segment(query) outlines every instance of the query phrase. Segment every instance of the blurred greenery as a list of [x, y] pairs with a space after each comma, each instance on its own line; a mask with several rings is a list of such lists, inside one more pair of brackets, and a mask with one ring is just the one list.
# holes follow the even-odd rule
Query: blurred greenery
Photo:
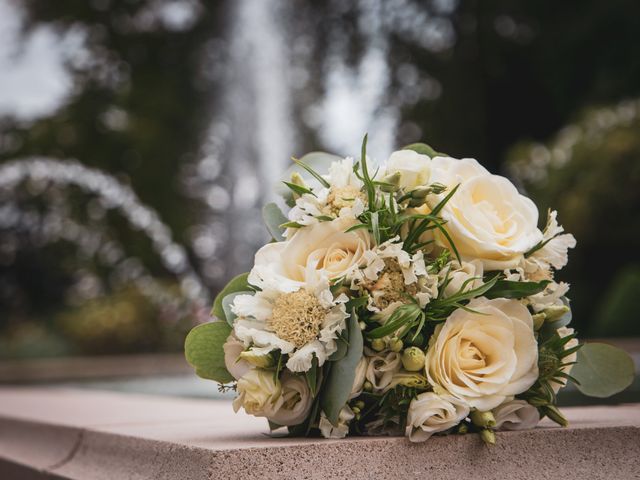
[[[457, 37], [454, 46], [436, 52], [389, 32], [391, 77], [389, 96], [403, 88], [398, 72], [408, 64], [414, 66], [420, 77], [433, 77], [441, 87], [441, 93], [403, 106], [396, 144], [401, 145], [421, 140], [455, 156], [474, 156], [492, 171], [512, 174], [539, 205], [542, 213], [549, 205], [558, 210], [561, 223], [578, 238], [578, 245], [561, 277], [572, 284], [574, 320], [581, 333], [596, 335], [638, 335], [636, 304], [640, 258], [640, 120], [637, 115], [632, 121], [601, 130], [593, 137], [587, 127], [595, 116], [640, 93], [640, 3], [630, 0], [569, 0], [565, 2], [512, 0], [461, 0], [448, 17]], [[178, 182], [184, 163], [199, 154], [212, 115], [223, 103], [214, 74], [230, 47], [225, 41], [232, 1], [192, 2], [198, 12], [193, 22], [177, 29], [157, 24], [142, 26], [136, 19], [163, 4], [157, 0], [65, 0], [11, 0], [25, 12], [25, 36], [44, 24], [63, 32], [79, 28], [84, 31], [88, 62], [67, 65], [72, 74], [73, 89], [61, 108], [43, 117], [27, 122], [8, 116], [0, 119], [0, 163], [31, 155], [75, 159], [110, 173], [133, 188], [142, 202], [156, 209], [181, 244], [186, 244], [200, 206], [186, 195]], [[110, 275], [91, 258], [77, 258], [73, 247], [62, 242], [43, 246], [26, 235], [18, 234], [20, 246], [9, 261], [0, 262], [0, 356], [149, 351], [180, 348], [181, 330], [159, 319], [161, 312], [133, 290], [110, 287], [89, 296], [81, 306], [68, 302], [68, 293], [80, 269], [103, 279]], [[353, 62], [361, 55], [363, 38], [356, 27], [362, 2], [318, 2], [299, 0], [293, 18], [283, 18], [291, 32], [293, 46], [306, 35], [317, 40], [306, 62], [311, 81], [299, 97], [306, 101], [319, 93], [322, 60], [328, 58], [327, 41], [338, 25], [350, 47]], [[74, 214], [95, 231], [107, 224], [105, 234], [127, 247], [127, 255], [141, 260], [152, 275], [167, 285], [175, 280], [164, 270], [146, 237], [126, 226], [122, 219], [108, 212], [106, 222]], [[566, 125], [575, 125], [585, 133], [575, 144], [565, 164], [551, 165], [540, 183], [521, 174], [520, 163], [532, 164], [566, 138]], [[301, 127], [300, 145], [304, 151], [323, 147], [314, 129]], [[446, 2], [433, 0], [427, 2], [407, 1], [437, 13]], [[72, 190], [72, 207], [91, 203]], [[295, 108], [295, 122], [303, 126], [304, 104]], [[43, 196], [39, 208], [58, 200], [55, 196]], [[252, 132], [231, 132], [239, 138], [249, 138]], [[8, 233], [0, 228], [0, 244]]]

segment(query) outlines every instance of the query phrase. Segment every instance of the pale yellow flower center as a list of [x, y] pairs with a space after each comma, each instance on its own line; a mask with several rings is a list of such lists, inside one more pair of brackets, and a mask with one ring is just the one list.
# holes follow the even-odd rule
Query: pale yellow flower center
[[295, 292], [280, 295], [275, 302], [269, 325], [270, 329], [280, 338], [293, 344], [299, 348], [316, 339], [321, 328], [322, 323], [328, 311], [321, 306], [317, 298], [304, 290], [299, 290]]
[[365, 285], [365, 288], [371, 292], [375, 306], [381, 309], [385, 308], [394, 302], [410, 303], [406, 295], [415, 296], [418, 290], [417, 284], [406, 285], [404, 281], [404, 276], [401, 268], [396, 259], [390, 258], [384, 259], [385, 267], [375, 282], [371, 282]]
[[360, 189], [354, 186], [349, 185], [344, 187], [332, 187], [327, 199], [327, 204], [323, 212], [329, 215], [337, 216], [342, 208], [348, 207], [352, 207], [357, 198], [364, 200], [365, 198]]

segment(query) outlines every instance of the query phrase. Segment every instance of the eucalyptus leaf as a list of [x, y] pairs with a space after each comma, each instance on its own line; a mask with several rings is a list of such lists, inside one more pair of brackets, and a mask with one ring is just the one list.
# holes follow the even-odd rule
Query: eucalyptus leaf
[[267, 229], [271, 235], [273, 239], [279, 242], [285, 239], [283, 235], [284, 229], [280, 226], [288, 221], [287, 218], [276, 204], [272, 202], [265, 205], [262, 210], [263, 219]]
[[331, 363], [331, 368], [324, 389], [320, 404], [322, 409], [330, 422], [334, 425], [338, 425], [339, 414], [341, 410], [347, 402], [352, 389], [355, 378], [356, 368], [363, 354], [363, 339], [356, 314], [353, 312], [348, 321], [349, 343], [348, 349], [346, 355], [340, 360]]
[[231, 309], [231, 305], [235, 299], [236, 296], [241, 295], [252, 295], [256, 292], [250, 291], [242, 291], [238, 292], [234, 292], [230, 294], [225, 296], [222, 300], [222, 306], [224, 313], [224, 320], [232, 327], [236, 316]]
[[346, 355], [348, 347], [348, 331], [343, 331], [341, 336], [336, 340], [337, 346], [337, 350], [329, 357], [329, 361], [337, 361], [342, 359]]
[[187, 361], [195, 370], [195, 372], [199, 377], [216, 381], [222, 384], [232, 382], [234, 379], [226, 368], [224, 360], [224, 353], [223, 346], [231, 332], [231, 328], [226, 322], [220, 321], [202, 324], [195, 327], [190, 331], [185, 340], [185, 356]]
[[502, 280], [498, 280], [491, 289], [486, 292], [485, 296], [490, 299], [500, 298], [515, 299], [519, 299], [542, 292], [550, 282], [547, 279], [539, 282], [526, 282]]
[[578, 381], [577, 388], [584, 394], [592, 397], [605, 398], [620, 392], [629, 386], [634, 381], [634, 363], [630, 356], [624, 351], [611, 345], [600, 343], [585, 343], [577, 353], [577, 362], [571, 371], [571, 376]]
[[438, 156], [446, 156], [446, 154], [440, 153], [435, 150], [430, 146], [424, 143], [414, 143], [401, 148], [404, 150], [412, 150], [420, 154], [426, 155], [432, 158]]
[[243, 273], [233, 278], [215, 298], [211, 314], [221, 320], [225, 320], [225, 313], [222, 304], [223, 299], [228, 295], [235, 292], [245, 291], [249, 289], [248, 278], [248, 273]]

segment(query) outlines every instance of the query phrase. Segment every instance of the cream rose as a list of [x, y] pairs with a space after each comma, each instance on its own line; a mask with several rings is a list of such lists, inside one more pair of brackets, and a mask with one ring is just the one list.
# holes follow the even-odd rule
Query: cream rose
[[471, 311], [458, 308], [444, 323], [437, 326], [430, 342], [426, 357], [426, 373], [431, 384], [442, 388], [451, 394], [465, 401], [471, 406], [483, 411], [492, 409], [504, 402], [506, 398], [526, 391], [538, 378], [538, 349], [533, 329], [533, 320], [528, 310], [516, 300], [496, 299], [491, 300], [481, 297], [471, 301], [467, 306]]
[[407, 191], [412, 190], [429, 182], [431, 167], [430, 165], [431, 161], [429, 157], [411, 150], [399, 150], [391, 154], [387, 162], [385, 176], [392, 175], [396, 173], [400, 174], [399, 186]]
[[256, 416], [266, 416], [273, 411], [274, 405], [279, 401], [281, 394], [281, 386], [279, 381], [275, 381], [273, 372], [259, 369], [252, 369], [243, 375], [237, 382], [237, 388], [238, 396], [234, 399], [233, 404], [234, 411], [237, 412], [242, 406], [248, 414]]
[[249, 277], [249, 283], [262, 288], [264, 284], [271, 285], [278, 283], [280, 291], [295, 291], [305, 284], [309, 276], [316, 276], [318, 271], [333, 279], [352, 274], [364, 260], [363, 255], [372, 245], [371, 237], [363, 228], [350, 232], [344, 232], [355, 223], [344, 219], [337, 219], [330, 222], [322, 222], [299, 229], [290, 240], [267, 244], [256, 253], [254, 266]]
[[412, 442], [420, 442], [425, 441], [431, 436], [436, 433], [448, 430], [456, 426], [469, 415], [470, 409], [465, 403], [454, 397], [449, 395], [439, 395], [432, 392], [420, 393], [416, 398], [411, 401], [408, 412], [407, 425], [411, 427], [409, 437]]
[[[542, 232], [537, 228], [538, 210], [532, 201], [519, 193], [513, 184], [506, 178], [491, 174], [474, 159], [465, 159], [459, 160], [447, 157], [435, 157], [432, 161], [431, 182], [438, 182], [447, 186], [449, 191], [460, 183], [458, 190], [445, 205], [440, 214], [446, 222], [445, 227], [463, 260], [479, 259], [483, 262], [485, 270], [500, 270], [517, 266], [523, 260], [523, 255], [542, 239]], [[432, 195], [427, 199], [432, 209], [448, 192], [438, 195]], [[434, 234], [439, 245], [449, 247], [448, 240], [438, 231]]]
[[309, 413], [312, 405], [312, 397], [306, 379], [299, 375], [295, 375], [285, 372], [282, 377], [281, 382], [281, 394], [271, 408], [267, 409], [265, 416], [271, 421], [279, 425], [288, 426], [297, 425], [303, 422]]
[[362, 357], [358, 363], [356, 369], [354, 381], [351, 392], [349, 398], [353, 399], [357, 397], [361, 394], [363, 389], [363, 385], [366, 379], [366, 374], [368, 366], [368, 361], [366, 357]]
[[523, 400], [511, 400], [502, 404], [493, 410], [493, 414], [496, 422], [495, 428], [503, 430], [525, 430], [533, 428], [539, 423], [540, 417], [538, 409]]

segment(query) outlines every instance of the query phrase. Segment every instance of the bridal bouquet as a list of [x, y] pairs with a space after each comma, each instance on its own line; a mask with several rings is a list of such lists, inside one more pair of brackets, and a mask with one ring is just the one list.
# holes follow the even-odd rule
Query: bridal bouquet
[[495, 430], [531, 429], [545, 416], [562, 426], [568, 423], [556, 405], [556, 393], [571, 380], [585, 394], [602, 397], [624, 390], [633, 379], [633, 362], [624, 352], [605, 344], [580, 344], [570, 324], [569, 285], [555, 278], [577, 241], [559, 225], [556, 211], [548, 211], [543, 229], [539, 229], [539, 209], [506, 178], [491, 174], [474, 159], [458, 159], [436, 152], [426, 144], [414, 144], [394, 153], [381, 165], [367, 157], [365, 136], [359, 160], [316, 152], [295, 160], [284, 182], [284, 202], [289, 208], [286, 217], [276, 204], [267, 204], [262, 213], [273, 240], [257, 252], [252, 270], [233, 279], [216, 298], [213, 308], [215, 321], [194, 327], [185, 341], [186, 357], [200, 375], [237, 392], [232, 408], [268, 419], [271, 431], [286, 427], [291, 435], [321, 434], [328, 438], [361, 435], [408, 435], [413, 442], [424, 441], [433, 434], [478, 432], [486, 443], [495, 443]]

